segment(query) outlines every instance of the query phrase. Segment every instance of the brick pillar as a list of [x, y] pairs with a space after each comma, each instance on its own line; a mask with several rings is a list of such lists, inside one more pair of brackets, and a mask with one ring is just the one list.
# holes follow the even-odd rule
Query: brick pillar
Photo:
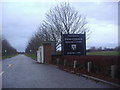
[[51, 62], [51, 58], [52, 50], [51, 43], [45, 43], [43, 44], [44, 50], [43, 49], [44, 53], [44, 63], [46, 63], [50, 64]]

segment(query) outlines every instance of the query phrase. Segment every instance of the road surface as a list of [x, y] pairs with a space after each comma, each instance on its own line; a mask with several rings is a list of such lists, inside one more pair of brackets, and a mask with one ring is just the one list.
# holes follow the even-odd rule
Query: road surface
[[60, 70], [56, 67], [52, 65], [43, 64], [39, 64], [30, 58], [24, 55], [20, 54], [20, 55], [7, 59], [3, 60], [2, 64], [3, 68], [2, 87], [5, 88], [111, 88], [111, 86], [101, 83], [97, 83], [94, 81], [87, 79], [86, 78], [77, 76], [78, 75], [68, 73], [64, 71]]

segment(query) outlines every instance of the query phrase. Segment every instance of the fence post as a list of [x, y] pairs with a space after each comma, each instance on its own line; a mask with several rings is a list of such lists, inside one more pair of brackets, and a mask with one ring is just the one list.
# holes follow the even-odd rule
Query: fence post
[[64, 66], [66, 66], [66, 59], [64, 59]]
[[111, 77], [114, 78], [116, 77], [117, 71], [117, 66], [115, 65], [111, 65]]
[[74, 68], [76, 68], [77, 61], [74, 61]]
[[59, 58], [57, 58], [57, 65], [59, 65]]
[[87, 64], [88, 68], [88, 72], [91, 72], [92, 64], [92, 62], [88, 62], [88, 66]]

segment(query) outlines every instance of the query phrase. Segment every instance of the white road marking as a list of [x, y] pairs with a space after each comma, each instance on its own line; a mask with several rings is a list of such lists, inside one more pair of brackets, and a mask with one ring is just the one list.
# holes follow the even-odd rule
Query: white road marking
[[0, 77], [4, 72], [3, 70], [0, 74]]
[[8, 64], [8, 67], [11, 67], [12, 65], [13, 64]]

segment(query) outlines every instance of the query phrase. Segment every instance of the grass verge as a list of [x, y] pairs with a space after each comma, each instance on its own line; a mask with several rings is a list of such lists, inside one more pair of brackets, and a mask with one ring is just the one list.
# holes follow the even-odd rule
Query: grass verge
[[37, 60], [37, 56], [34, 54], [24, 54], [27, 56], [35, 60]]
[[18, 54], [12, 54], [14, 55], [10, 55], [2, 56], [2, 60], [5, 59], [13, 57], [17, 55]]
[[116, 51], [99, 51], [97, 52], [87, 52], [87, 55], [106, 55], [104, 56], [111, 55], [115, 55], [115, 56], [119, 55], [120, 52]]

